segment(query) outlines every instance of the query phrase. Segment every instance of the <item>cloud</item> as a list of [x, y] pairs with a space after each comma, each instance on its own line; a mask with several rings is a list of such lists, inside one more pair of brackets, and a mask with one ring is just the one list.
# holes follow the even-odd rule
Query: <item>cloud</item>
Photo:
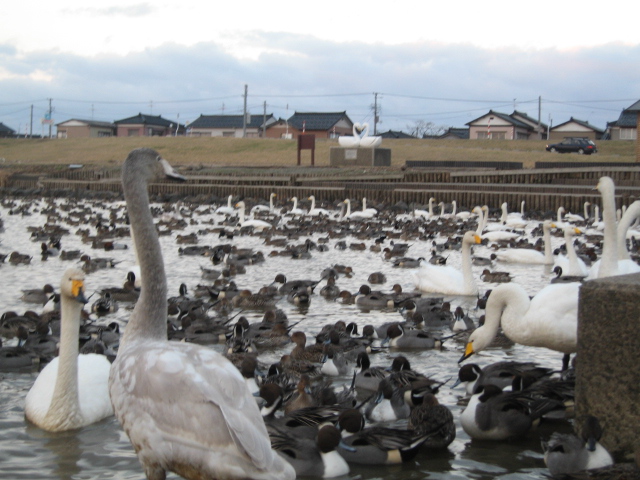
[[143, 17], [152, 14], [156, 9], [148, 3], [140, 3], [132, 5], [99, 7], [70, 8], [62, 9], [60, 13], [75, 15], [86, 15], [94, 17]]
[[288, 117], [295, 111], [346, 111], [353, 121], [372, 121], [372, 105], [377, 91], [382, 122], [378, 130], [401, 130], [418, 120], [459, 127], [491, 109], [507, 113], [516, 109], [537, 118], [538, 98], [542, 96], [542, 120], [559, 124], [573, 116], [604, 129], [607, 121], [617, 120], [621, 109], [635, 102], [640, 96], [640, 45], [610, 44], [604, 46], [569, 50], [504, 48], [490, 49], [464, 44], [444, 44], [436, 42], [415, 42], [398, 45], [369, 44], [361, 42], [334, 42], [300, 34], [251, 32], [249, 36], [234, 39], [242, 48], [255, 48], [253, 54], [239, 57], [230, 53], [227, 46], [214, 42], [201, 42], [191, 46], [169, 43], [125, 55], [105, 54], [88, 57], [55, 51], [19, 52], [9, 45], [0, 45], [0, 121], [16, 129], [28, 121], [30, 105], [43, 112], [48, 106], [48, 97], [53, 99], [55, 121], [60, 122], [73, 117], [112, 121], [142, 112], [193, 121], [201, 114], [242, 113], [244, 84], [248, 85], [250, 113], [262, 115], [264, 102], [275, 117]]

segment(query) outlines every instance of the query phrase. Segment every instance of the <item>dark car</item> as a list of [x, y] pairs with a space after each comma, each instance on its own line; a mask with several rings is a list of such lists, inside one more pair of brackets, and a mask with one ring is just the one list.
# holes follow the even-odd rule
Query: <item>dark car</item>
[[579, 154], [591, 154], [597, 152], [596, 144], [588, 138], [578, 137], [567, 137], [562, 142], [554, 144], [550, 144], [546, 146], [546, 150], [555, 153], [568, 153], [575, 152]]

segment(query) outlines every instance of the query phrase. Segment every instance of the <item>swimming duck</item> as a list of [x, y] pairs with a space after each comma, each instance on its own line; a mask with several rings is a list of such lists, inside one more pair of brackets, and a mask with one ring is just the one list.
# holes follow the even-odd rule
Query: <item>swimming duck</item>
[[[129, 437], [148, 478], [163, 478], [168, 470], [190, 479], [212, 477], [273, 479], [295, 479], [295, 470], [272, 451], [268, 434], [256, 402], [249, 392], [241, 374], [228, 360], [210, 348], [188, 343], [167, 341], [166, 313], [166, 279], [160, 245], [150, 209], [147, 187], [157, 167], [164, 167], [165, 174], [175, 178], [181, 178], [158, 153], [150, 149], [137, 149], [130, 153], [123, 167], [123, 188], [141, 266], [143, 287], [122, 339], [118, 354], [111, 370], [109, 389], [116, 416]], [[166, 384], [183, 386], [167, 390]], [[185, 391], [191, 392], [188, 397], [183, 396]]]
[[391, 348], [410, 349], [416, 348], [423, 349], [439, 349], [442, 345], [442, 340], [426, 331], [420, 330], [406, 330], [400, 323], [390, 325], [387, 331], [387, 337], [383, 341], [383, 345], [388, 344]]
[[425, 438], [423, 445], [428, 448], [437, 449], [445, 448], [452, 443], [456, 436], [456, 428], [453, 415], [450, 409], [443, 405], [441, 405], [436, 397], [432, 392], [431, 385], [426, 385], [426, 389], [419, 386], [414, 386], [410, 396], [410, 400], [412, 407], [409, 419], [408, 427]]
[[575, 473], [581, 471], [595, 469], [609, 466], [613, 464], [613, 460], [610, 454], [599, 442], [602, 435], [602, 429], [596, 417], [589, 415], [582, 420], [581, 435], [553, 433], [550, 439], [542, 442], [545, 463], [552, 476]]

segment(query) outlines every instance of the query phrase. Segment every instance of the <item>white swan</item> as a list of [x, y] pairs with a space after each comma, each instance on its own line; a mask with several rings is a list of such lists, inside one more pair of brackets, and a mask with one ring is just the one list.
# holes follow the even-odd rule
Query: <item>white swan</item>
[[351, 212], [351, 204], [350, 199], [345, 199], [344, 202], [347, 205], [347, 209], [345, 214], [345, 218], [352, 219], [371, 219], [377, 214], [377, 210], [373, 209], [366, 209], [366, 198], [363, 198], [363, 211], [357, 211]]
[[602, 254], [600, 259], [592, 265], [587, 279], [603, 278], [611, 276], [627, 274], [640, 272], [640, 266], [630, 260], [619, 260], [615, 202], [615, 186], [613, 180], [609, 177], [601, 177], [596, 188], [600, 191], [602, 198], [602, 214], [604, 225], [604, 233]]
[[260, 213], [273, 213], [274, 211], [274, 199], [276, 198], [276, 194], [275, 193], [271, 193], [269, 199], [269, 206], [258, 204], [251, 208], [250, 212], [251, 214]]
[[461, 250], [462, 260], [462, 271], [450, 266], [433, 265], [425, 261], [414, 275], [414, 280], [416, 288], [425, 293], [440, 293], [450, 295], [475, 295], [479, 292], [473, 276], [471, 258], [471, 245], [475, 243], [478, 244], [482, 241], [474, 232], [466, 232], [463, 237]]
[[257, 230], [261, 230], [274, 227], [269, 223], [262, 220], [250, 218], [251, 219], [246, 219], [245, 212], [246, 207], [244, 201], [241, 201], [236, 204], [236, 208], [238, 209], [239, 221], [239, 226], [242, 228], [248, 227], [252, 227]]
[[331, 216], [331, 214], [328, 210], [321, 208], [316, 208], [315, 203], [315, 197], [316, 196], [312, 195], [307, 198], [311, 201], [311, 205], [309, 210], [308, 215], [313, 216]]
[[577, 352], [577, 327], [578, 295], [581, 282], [551, 284], [543, 288], [531, 299], [523, 287], [514, 283], [502, 284], [492, 290], [486, 305], [485, 324], [471, 333], [463, 356], [460, 361], [488, 347], [495, 337], [500, 326], [507, 337], [516, 343], [529, 346], [543, 347], [564, 353], [566, 362], [568, 363], [567, 355]]
[[86, 301], [84, 294], [84, 273], [81, 269], [71, 268], [64, 273], [60, 287], [61, 309], [61, 332], [59, 356], [53, 359], [40, 373], [26, 397], [25, 404], [25, 414], [27, 419], [42, 429], [55, 432], [81, 428], [113, 415], [113, 410], [109, 397], [108, 382], [111, 365], [106, 356], [95, 354], [79, 355], [79, 339], [80, 313]]
[[562, 269], [562, 276], [569, 276], [586, 277], [589, 273], [589, 269], [582, 259], [579, 258], [575, 250], [573, 242], [574, 234], [581, 234], [580, 230], [572, 226], [568, 226], [564, 228], [564, 236], [567, 253], [567, 256], [557, 256], [554, 266], [560, 266]]
[[626, 242], [627, 238], [629, 238], [628, 231], [633, 222], [640, 217], [640, 199], [631, 204], [626, 210], [619, 223], [617, 228], [618, 250], [618, 260], [631, 260]]
[[429, 198], [428, 206], [428, 210], [418, 209], [414, 208], [413, 212], [413, 216], [417, 218], [418, 217], [429, 219], [434, 217], [434, 213], [433, 206], [435, 200], [434, 196]]
[[452, 211], [451, 215], [458, 220], [465, 221], [469, 220], [474, 214], [475, 209], [470, 212], [468, 211], [464, 211], [458, 212], [457, 209], [457, 204], [456, 200], [452, 200], [451, 202], [452, 206]]
[[232, 215], [236, 212], [232, 204], [232, 195], [229, 195], [227, 205], [218, 207], [215, 211], [216, 214], [227, 215]]
[[508, 206], [507, 202], [503, 202], [502, 207], [501, 205], [502, 211], [501, 222], [508, 228], [524, 228], [528, 225], [528, 221], [524, 219], [524, 199], [521, 204], [521, 213], [514, 212], [508, 213]]
[[138, 247], [143, 283], [141, 294], [125, 330], [117, 357], [112, 366], [109, 389], [116, 416], [130, 439], [148, 479], [164, 479], [168, 470], [188, 479], [218, 478], [233, 479], [295, 479], [295, 473], [292, 467], [272, 451], [268, 434], [258, 407], [241, 374], [227, 359], [212, 349], [191, 343], [167, 341], [167, 285], [161, 248], [150, 210], [147, 184], [153, 179], [156, 168], [163, 167], [167, 175], [178, 177], [167, 162], [153, 150], [145, 148], [132, 151], [124, 163], [122, 171], [124, 193], [131, 224]]
[[304, 215], [304, 211], [298, 207], [298, 198], [294, 196], [294, 197], [290, 198], [293, 203], [291, 210], [286, 214], [291, 215], [296, 215], [301, 216], [299, 215]]
[[551, 243], [551, 238], [550, 231], [552, 227], [551, 221], [547, 220], [543, 222], [543, 231], [544, 253], [528, 248], [508, 248], [495, 253], [497, 260], [508, 263], [516, 263], [533, 264], [552, 265], [554, 262]]
[[338, 141], [339, 145], [346, 148], [374, 148], [380, 145], [382, 141], [382, 137], [378, 136], [368, 136], [369, 128], [368, 123], [360, 124], [355, 122], [352, 128], [353, 136], [339, 136]]

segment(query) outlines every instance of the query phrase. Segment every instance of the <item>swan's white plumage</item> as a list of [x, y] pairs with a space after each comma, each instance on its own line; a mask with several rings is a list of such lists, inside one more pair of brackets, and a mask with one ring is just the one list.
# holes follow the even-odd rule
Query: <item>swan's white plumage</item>
[[586, 277], [589, 273], [589, 269], [582, 259], [579, 258], [575, 250], [573, 242], [573, 237], [575, 233], [581, 233], [579, 229], [571, 226], [564, 227], [564, 236], [567, 253], [567, 256], [557, 256], [554, 266], [559, 266], [562, 268], [563, 276], [573, 276]]
[[331, 212], [325, 209], [321, 208], [316, 208], [315, 204], [316, 204], [314, 195], [312, 195], [307, 198], [311, 201], [311, 205], [309, 210], [308, 215], [313, 216], [331, 216]]
[[60, 289], [61, 303], [61, 325], [60, 355], [54, 359], [41, 371], [25, 399], [25, 414], [27, 419], [41, 428], [50, 431], [62, 431], [80, 428], [99, 421], [114, 414], [109, 397], [108, 382], [111, 364], [105, 356], [96, 354], [78, 355], [79, 347], [79, 334], [80, 312], [84, 303], [84, 295], [78, 294], [84, 290], [84, 273], [77, 269], [68, 269], [63, 276]]
[[123, 167], [123, 186], [132, 228], [140, 248], [140, 263], [143, 274], [143, 287], [123, 336], [117, 358], [112, 367], [109, 389], [116, 416], [128, 435], [149, 480], [163, 480], [169, 470], [187, 479], [217, 478], [223, 479], [295, 479], [295, 470], [271, 449], [269, 437], [260, 412], [240, 373], [228, 360], [212, 349], [188, 343], [167, 341], [166, 324], [166, 279], [161, 249], [149, 207], [147, 184], [153, 177], [154, 165], [162, 164], [168, 172], [171, 167], [152, 149], [139, 149], [131, 152]]
[[269, 228], [273, 228], [271, 224], [265, 221], [251, 218], [247, 219], [246, 218], [245, 210], [246, 208], [244, 201], [239, 201], [236, 205], [239, 217], [238, 223], [241, 228], [247, 227], [251, 227], [260, 230]]
[[441, 293], [451, 295], [477, 295], [478, 289], [473, 274], [471, 266], [471, 245], [474, 243], [480, 243], [480, 237], [473, 232], [466, 232], [463, 238], [461, 251], [462, 259], [462, 271], [450, 266], [435, 265], [425, 262], [422, 263], [420, 268], [414, 273], [414, 282], [417, 289], [427, 293]]
[[236, 212], [232, 204], [232, 195], [229, 195], [227, 205], [222, 206], [218, 207], [215, 211], [215, 213], [223, 215], [232, 215]]
[[486, 305], [485, 323], [471, 334], [468, 340], [465, 357], [487, 348], [495, 337], [500, 326], [507, 337], [516, 343], [529, 346], [544, 347], [567, 354], [577, 352], [577, 322], [579, 282], [573, 283], [559, 283], [546, 286], [531, 299], [522, 286], [512, 283], [500, 285], [492, 290]]
[[551, 244], [550, 230], [552, 225], [550, 221], [545, 221], [543, 224], [544, 253], [528, 248], [508, 248], [496, 252], [496, 259], [503, 262], [510, 263], [539, 264], [548, 265], [552, 265], [554, 262]]

